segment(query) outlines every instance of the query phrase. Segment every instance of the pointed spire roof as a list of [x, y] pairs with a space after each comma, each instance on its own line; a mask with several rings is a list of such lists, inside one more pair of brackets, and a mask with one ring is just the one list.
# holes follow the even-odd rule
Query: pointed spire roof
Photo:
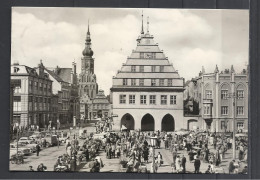
[[89, 27], [89, 19], [88, 21], [88, 28], [87, 35], [86, 39], [85, 48], [82, 53], [84, 57], [85, 56], [89, 56], [92, 57], [93, 55], [93, 51], [91, 49], [91, 41]]
[[234, 73], [235, 71], [233, 65], [231, 65], [231, 73]]
[[142, 21], [141, 34], [144, 34], [143, 25], [143, 10], [142, 12]]
[[88, 20], [88, 28], [87, 35], [90, 35], [89, 26], [89, 18]]
[[219, 71], [217, 64], [214, 72], [214, 73], [218, 73]]

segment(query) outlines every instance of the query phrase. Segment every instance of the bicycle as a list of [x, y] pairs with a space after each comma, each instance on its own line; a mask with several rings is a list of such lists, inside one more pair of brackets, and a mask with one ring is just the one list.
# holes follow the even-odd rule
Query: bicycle
[[14, 164], [19, 164], [17, 165], [22, 164], [24, 163], [24, 157], [21, 155], [13, 155], [11, 158], [11, 163]]

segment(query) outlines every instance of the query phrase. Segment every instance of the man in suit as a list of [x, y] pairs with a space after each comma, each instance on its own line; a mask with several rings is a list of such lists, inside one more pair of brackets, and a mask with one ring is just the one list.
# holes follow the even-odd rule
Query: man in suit
[[199, 157], [197, 157], [194, 162], [195, 172], [195, 173], [199, 173], [201, 163], [199, 159]]
[[186, 158], [183, 154], [181, 161], [181, 165], [183, 169], [183, 171], [181, 172], [186, 173]]

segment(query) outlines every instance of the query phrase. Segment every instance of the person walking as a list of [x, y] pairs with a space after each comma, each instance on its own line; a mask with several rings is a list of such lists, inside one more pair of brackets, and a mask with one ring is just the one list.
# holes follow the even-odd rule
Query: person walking
[[163, 159], [162, 161], [162, 156], [160, 152], [158, 152], [157, 159], [159, 167], [161, 166]]
[[176, 169], [176, 162], [177, 154], [177, 150], [175, 148], [173, 151], [173, 165], [175, 171]]
[[186, 158], [183, 154], [181, 161], [182, 171], [182, 173], [186, 173]]
[[36, 148], [36, 152], [37, 156], [39, 156], [40, 148], [39, 142], [38, 144], [37, 142]]
[[197, 157], [194, 162], [195, 172], [195, 173], [199, 173], [200, 171], [200, 167], [201, 163], [198, 157]]
[[176, 171], [178, 174], [181, 170], [181, 163], [179, 155], [177, 155], [176, 162], [175, 163], [176, 167]]

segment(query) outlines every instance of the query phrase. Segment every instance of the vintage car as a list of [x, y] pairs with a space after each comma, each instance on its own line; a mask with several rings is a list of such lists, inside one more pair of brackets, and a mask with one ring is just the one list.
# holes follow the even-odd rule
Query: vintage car
[[47, 147], [56, 146], [61, 143], [59, 142], [58, 137], [57, 135], [46, 134], [44, 138], [42, 138], [42, 141], [46, 140], [46, 145]]
[[[19, 146], [19, 143], [18, 146], [18, 151], [20, 151], [25, 155], [30, 155], [31, 153], [31, 149], [27, 147], [25, 147]], [[10, 152], [12, 150], [16, 150], [17, 152], [17, 145], [15, 142], [14, 144], [10, 144]]]
[[42, 133], [40, 132], [35, 132], [30, 136], [28, 137], [31, 139], [35, 139], [33, 140], [40, 139], [42, 137]]
[[34, 141], [34, 140], [29, 137], [21, 137], [18, 142], [23, 143], [27, 143], [28, 144]]
[[36, 152], [37, 148], [36, 149], [37, 143], [35, 142], [31, 142], [27, 144], [24, 146], [30, 148], [33, 153]]

